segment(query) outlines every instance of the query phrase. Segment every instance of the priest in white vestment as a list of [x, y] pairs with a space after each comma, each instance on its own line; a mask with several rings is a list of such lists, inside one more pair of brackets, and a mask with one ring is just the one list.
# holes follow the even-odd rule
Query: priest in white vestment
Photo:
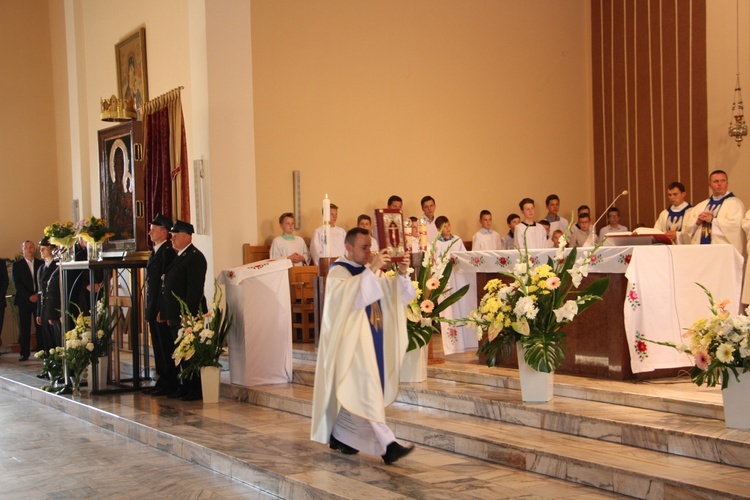
[[653, 227], [663, 232], [672, 240], [674, 244], [690, 244], [683, 230], [683, 224], [692, 205], [685, 200], [687, 194], [684, 185], [679, 182], [673, 182], [668, 186], [667, 193], [667, 197], [670, 203], [669, 207], [661, 212]]
[[683, 230], [689, 237], [691, 244], [729, 244], [735, 247], [739, 253], [744, 255], [746, 239], [742, 227], [742, 221], [746, 211], [744, 204], [728, 190], [728, 177], [724, 171], [716, 170], [710, 174], [709, 184], [712, 194], [709, 198], [697, 204], [687, 215], [683, 224]]
[[385, 408], [395, 401], [399, 390], [399, 370], [408, 345], [405, 307], [417, 295], [408, 276], [408, 262], [398, 263], [399, 276], [394, 278], [385, 277], [378, 269], [391, 262], [385, 249], [373, 256], [371, 252], [371, 238], [367, 230], [353, 227], [345, 236], [346, 254], [331, 265], [326, 282], [325, 300], [316, 368], [312, 412], [311, 439], [346, 454], [363, 453], [381, 456], [388, 466], [411, 451], [414, 447], [405, 447], [398, 443], [392, 430], [386, 425]]

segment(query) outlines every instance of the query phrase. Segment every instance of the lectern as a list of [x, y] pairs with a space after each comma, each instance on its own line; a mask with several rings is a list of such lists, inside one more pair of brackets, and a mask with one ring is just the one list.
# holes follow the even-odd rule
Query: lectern
[[226, 286], [226, 300], [228, 312], [232, 314], [234, 319], [228, 335], [230, 374], [230, 383], [244, 386], [283, 383], [292, 381], [292, 339], [291, 308], [288, 270], [292, 265], [288, 259], [259, 261], [239, 267], [222, 271], [217, 282]]

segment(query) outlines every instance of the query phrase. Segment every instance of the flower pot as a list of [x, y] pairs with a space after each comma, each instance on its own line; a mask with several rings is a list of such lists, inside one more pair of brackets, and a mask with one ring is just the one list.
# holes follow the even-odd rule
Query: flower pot
[[219, 399], [220, 379], [220, 367], [207, 366], [202, 368], [201, 366], [200, 373], [202, 389], [203, 403], [218, 403]]
[[[102, 356], [104, 357], [99, 357], [96, 369], [97, 370], [98, 384], [96, 390], [100, 390], [106, 387], [108, 381], [109, 365], [109, 356]], [[93, 381], [93, 369], [90, 369], [88, 373], [88, 386], [92, 392], [94, 390]], [[93, 363], [91, 366], [93, 367]]]
[[729, 373], [730, 380], [726, 389], [722, 390], [722, 394], [724, 409], [726, 427], [735, 429], [750, 430], [750, 373], [744, 373], [740, 374], [739, 382], [735, 379], [733, 374]]
[[400, 382], [423, 382], [427, 379], [428, 353], [427, 345], [423, 347], [409, 351], [404, 356], [400, 372]]
[[525, 362], [524, 351], [522, 344], [517, 342], [516, 345], [522, 396], [522, 401], [531, 403], [546, 402], [551, 400], [553, 396], [554, 382], [554, 373], [546, 373], [536, 371]]

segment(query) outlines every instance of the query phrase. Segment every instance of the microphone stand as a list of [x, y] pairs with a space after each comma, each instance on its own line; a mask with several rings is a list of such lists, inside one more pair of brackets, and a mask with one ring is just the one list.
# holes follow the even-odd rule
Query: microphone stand
[[628, 191], [625, 190], [619, 194], [606, 208], [596, 221], [592, 225], [590, 229], [591, 234], [590, 235], [586, 242], [588, 244], [590, 239], [592, 244], [589, 246], [594, 246], [594, 242], [596, 237], [596, 226], [607, 213], [609, 209], [613, 206], [618, 199], [623, 196], [628, 195]]

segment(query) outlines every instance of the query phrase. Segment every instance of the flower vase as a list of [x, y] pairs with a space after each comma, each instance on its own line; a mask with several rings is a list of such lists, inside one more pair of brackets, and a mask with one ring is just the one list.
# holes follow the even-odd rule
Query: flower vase
[[[96, 388], [96, 390], [100, 390], [106, 386], [108, 381], [109, 363], [109, 357], [107, 356], [97, 357], [97, 364], [96, 368], [98, 381], [98, 385]], [[93, 368], [89, 370], [88, 379], [88, 384], [91, 389], [91, 391], [95, 390], [93, 382]]]
[[541, 403], [550, 401], [553, 397], [554, 381], [554, 373], [538, 372], [526, 363], [524, 353], [524, 349], [521, 343], [517, 341], [516, 346], [517, 354], [522, 396], [522, 401], [530, 403]]
[[60, 261], [63, 262], [70, 262], [74, 261], [74, 254], [73, 247], [64, 247], [64, 246], [60, 248]]
[[427, 346], [423, 346], [405, 353], [400, 372], [400, 381], [408, 383], [411, 382], [424, 382], [427, 378], [428, 356], [428, 350]]
[[102, 261], [101, 249], [101, 245], [102, 246], [101, 242], [93, 242], [91, 243], [87, 242], [87, 246], [88, 260], [91, 261]]
[[75, 398], [81, 398], [80, 384], [81, 386], [82, 373], [73, 373], [70, 377], [71, 382], [72, 386], [72, 396]]
[[722, 394], [726, 427], [734, 429], [750, 430], [750, 373], [741, 373], [738, 382], [730, 371], [729, 375], [730, 379], [727, 388], [722, 390]]
[[215, 366], [206, 366], [200, 368], [200, 372], [203, 403], [219, 403], [220, 376], [220, 368]]

